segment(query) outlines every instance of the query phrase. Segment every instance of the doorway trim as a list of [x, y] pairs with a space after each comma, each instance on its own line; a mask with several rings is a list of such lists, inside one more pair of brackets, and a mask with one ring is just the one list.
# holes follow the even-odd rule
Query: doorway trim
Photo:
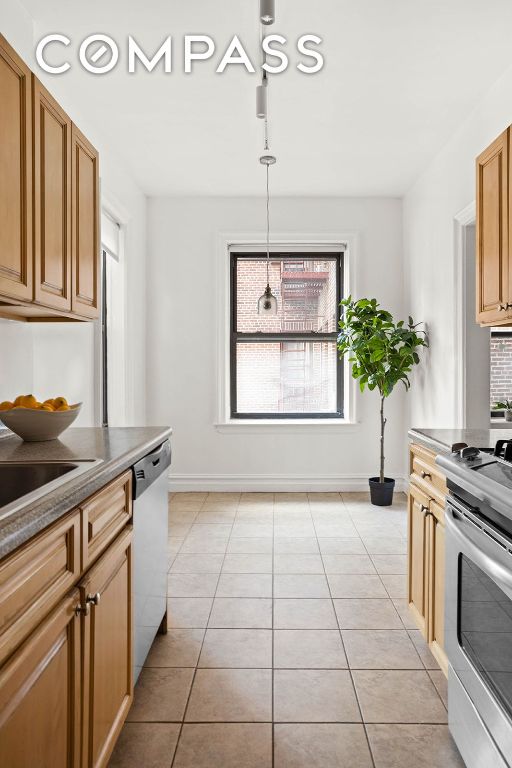
[[465, 321], [467, 298], [467, 286], [466, 231], [467, 227], [476, 224], [476, 202], [474, 200], [454, 216], [454, 324], [455, 374], [454, 407], [456, 427], [464, 429], [466, 425], [466, 334]]

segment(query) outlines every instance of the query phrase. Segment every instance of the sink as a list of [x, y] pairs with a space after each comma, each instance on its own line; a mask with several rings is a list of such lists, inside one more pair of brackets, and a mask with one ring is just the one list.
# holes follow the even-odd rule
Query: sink
[[5, 462], [0, 462], [0, 521], [13, 513], [26, 503], [35, 501], [50, 492], [96, 465], [101, 460], [85, 460], [81, 461]]

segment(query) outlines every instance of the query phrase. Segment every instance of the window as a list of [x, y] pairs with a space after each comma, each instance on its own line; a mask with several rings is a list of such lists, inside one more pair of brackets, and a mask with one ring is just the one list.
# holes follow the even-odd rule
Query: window
[[271, 289], [278, 301], [278, 315], [267, 317], [257, 314], [257, 302], [266, 285], [266, 255], [262, 253], [248, 253], [232, 252], [231, 257], [231, 316], [230, 385], [231, 417], [249, 419], [343, 418], [343, 364], [338, 358], [336, 343], [343, 276], [343, 253], [271, 253], [269, 276]]
[[509, 329], [491, 328], [490, 339], [490, 390], [491, 418], [496, 419], [504, 418], [504, 410], [495, 408], [496, 403], [508, 400], [512, 400], [512, 333]]

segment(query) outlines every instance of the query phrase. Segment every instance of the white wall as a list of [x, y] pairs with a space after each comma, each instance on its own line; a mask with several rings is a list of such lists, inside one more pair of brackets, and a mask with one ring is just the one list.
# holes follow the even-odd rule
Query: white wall
[[[215, 273], [219, 233], [260, 233], [263, 241], [264, 199], [254, 198], [159, 198], [148, 201], [148, 300], [147, 369], [148, 423], [170, 423], [174, 429], [173, 477], [180, 487], [260, 487], [283, 487], [287, 479], [303, 476], [312, 488], [360, 484], [367, 488], [366, 477], [376, 473], [378, 465], [378, 398], [373, 392], [358, 397], [357, 410], [358, 425], [351, 427], [287, 427], [263, 433], [255, 427], [241, 432], [235, 427], [216, 428], [216, 316]], [[392, 311], [401, 314], [403, 293], [401, 202], [394, 199], [276, 198], [272, 204], [272, 232], [307, 233], [320, 239], [328, 233], [357, 233], [357, 296], [375, 296]], [[406, 444], [403, 421], [403, 393], [397, 390], [388, 402], [387, 472], [404, 477]]]
[[457, 426], [456, 358], [455, 311], [454, 298], [459, 278], [455, 270], [454, 251], [454, 217], [475, 199], [475, 158], [488, 144], [512, 122], [512, 69], [509, 69], [488, 93], [476, 109], [424, 172], [404, 198], [404, 262], [406, 273], [406, 308], [416, 319], [428, 322], [431, 344], [427, 363], [416, 375], [409, 403], [408, 423], [415, 426], [440, 427]]
[[[116, 154], [116, 148], [105, 142], [101, 132], [101, 125], [109, 116], [99, 114], [85, 115], [81, 113], [80, 93], [73, 85], [72, 79], [51, 77], [38, 70], [38, 75], [63, 106], [73, 120], [100, 151], [100, 175], [102, 204], [107, 204], [126, 224], [125, 250], [127, 270], [126, 362], [127, 397], [126, 424], [145, 424], [145, 266], [146, 244], [146, 198]], [[0, 349], [2, 353], [2, 370], [0, 374], [0, 399], [18, 393], [20, 373], [11, 366], [3, 366], [3, 351], [8, 343], [15, 345], [28, 361], [33, 355], [33, 363], [24, 369], [23, 380], [27, 382], [26, 390], [35, 389], [40, 385], [47, 391], [60, 393], [74, 399], [76, 393], [85, 405], [78, 424], [84, 426], [94, 423], [96, 389], [94, 379], [95, 366], [94, 323], [71, 324], [64, 329], [60, 325], [11, 323], [0, 325]], [[17, 0], [0, 0], [0, 31], [26, 61], [29, 66], [34, 67], [33, 42], [40, 32]], [[33, 380], [29, 382], [29, 369], [33, 370]]]

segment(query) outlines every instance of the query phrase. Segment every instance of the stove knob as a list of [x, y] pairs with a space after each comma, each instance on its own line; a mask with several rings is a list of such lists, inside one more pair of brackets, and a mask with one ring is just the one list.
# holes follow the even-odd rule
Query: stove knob
[[467, 447], [460, 450], [460, 457], [464, 460], [473, 461], [478, 455], [479, 457], [480, 452], [478, 448], [471, 447]]

